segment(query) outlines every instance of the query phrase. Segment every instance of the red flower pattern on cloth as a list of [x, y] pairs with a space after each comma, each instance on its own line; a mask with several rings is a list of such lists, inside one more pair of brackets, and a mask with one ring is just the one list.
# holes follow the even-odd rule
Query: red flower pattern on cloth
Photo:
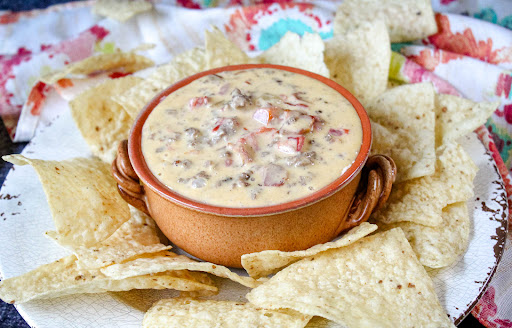
[[476, 40], [476, 39], [471, 28], [466, 28], [462, 33], [458, 32], [454, 33], [452, 32], [448, 16], [438, 13], [435, 15], [438, 26], [438, 33], [427, 38], [429, 43], [441, 49], [450, 51], [457, 54], [469, 56], [493, 64], [498, 64], [502, 62], [512, 62], [512, 47], [504, 47], [493, 50], [493, 41], [490, 37], [485, 40]]
[[[257, 1], [258, 5], [251, 6], [238, 9], [231, 15], [228, 22], [224, 26], [228, 37], [244, 51], [267, 50], [261, 47], [260, 40], [266, 38], [261, 34], [264, 29], [262, 25], [277, 24], [281, 23], [288, 24], [287, 29], [295, 32], [301, 34], [301, 28], [307, 27], [310, 32], [320, 32], [330, 30], [330, 26], [331, 20], [322, 17], [313, 10], [316, 8], [313, 3], [293, 3], [287, 0], [274, 2], [268, 1]], [[278, 33], [280, 29], [276, 29], [273, 33]], [[293, 25], [299, 22], [300, 26]]]
[[407, 79], [406, 83], [412, 83], [431, 82], [434, 86], [435, 90], [440, 93], [449, 94], [453, 95], [460, 96], [460, 92], [449, 83], [409, 58], [405, 58], [405, 61], [402, 67], [402, 73]]
[[94, 45], [105, 38], [110, 33], [105, 28], [96, 25], [81, 33], [75, 38], [70, 40], [66, 40], [60, 43], [52, 45], [42, 45], [41, 50], [48, 53], [50, 57], [59, 54], [65, 54], [69, 58], [69, 62], [75, 62], [86, 58], [92, 55], [94, 50]]
[[[24, 81], [18, 81], [15, 72], [23, 71], [25, 75], [33, 73], [34, 66], [21, 67], [25, 63], [39, 61], [43, 62], [45, 57], [51, 60], [58, 64], [64, 65], [87, 58], [93, 54], [95, 45], [106, 37], [110, 33], [106, 29], [98, 25], [94, 25], [73, 39], [50, 45], [42, 45], [40, 53], [34, 53], [25, 48], [18, 49], [17, 53], [13, 55], [0, 55], [0, 100], [0, 113], [8, 132], [16, 141], [15, 134], [18, 119], [21, 111], [32, 116], [36, 117], [40, 115], [40, 110], [50, 89], [47, 85], [41, 82], [35, 82], [31, 89], [24, 90], [31, 87], [23, 85]], [[57, 55], [61, 55], [60, 59], [56, 59]], [[26, 99], [25, 106], [22, 105]]]
[[430, 71], [434, 71], [437, 66], [441, 63], [448, 63], [449, 61], [464, 58], [464, 56], [453, 52], [445, 51], [438, 49], [426, 49], [421, 51], [419, 55], [413, 55], [408, 57], [426, 69]]
[[512, 124], [512, 104], [508, 104], [503, 106], [503, 110], [501, 110], [498, 108], [495, 113], [498, 117], [502, 117], [505, 118], [505, 119], [508, 124]]
[[9, 24], [17, 22], [20, 18], [22, 14], [18, 12], [7, 12], [7, 13], [0, 15], [0, 25], [7, 24]]
[[496, 96], [502, 96], [506, 98], [509, 98], [511, 94], [512, 76], [510, 73], [506, 72], [499, 74], [498, 80], [496, 84], [496, 90], [495, 92]]
[[472, 311], [472, 314], [480, 320], [484, 322], [488, 328], [512, 328], [512, 321], [495, 318], [497, 314], [498, 308], [495, 302], [495, 290], [493, 286], [490, 286], [486, 291], [479, 302]]
[[13, 137], [22, 106], [20, 103], [16, 103], [13, 100], [15, 94], [6, 88], [8, 81], [15, 78], [14, 71], [16, 66], [19, 66], [21, 63], [30, 61], [32, 57], [32, 53], [28, 50], [24, 48], [20, 48], [15, 55], [0, 55], [0, 100], [0, 115], [9, 134]]

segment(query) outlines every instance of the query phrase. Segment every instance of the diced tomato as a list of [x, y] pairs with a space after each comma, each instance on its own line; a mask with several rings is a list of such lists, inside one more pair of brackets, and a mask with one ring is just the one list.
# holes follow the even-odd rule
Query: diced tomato
[[288, 140], [295, 140], [296, 147], [296, 151], [301, 151], [302, 148], [304, 144], [305, 138], [302, 134], [301, 136], [293, 137], [289, 137]]
[[303, 147], [305, 141], [305, 137], [302, 135], [296, 135], [298, 136], [287, 137], [287, 139], [279, 141], [277, 145], [278, 150], [284, 153], [290, 154], [294, 154], [301, 151]]
[[316, 116], [312, 116], [313, 120], [313, 125], [312, 129], [313, 131], [317, 131], [322, 130], [324, 123], [324, 121], [320, 118]]
[[278, 131], [274, 128], [261, 127], [257, 132], [254, 133], [259, 134], [269, 132], [274, 132]]
[[241, 137], [240, 142], [239, 142], [235, 145], [234, 150], [239, 155], [241, 160], [243, 164], [246, 164], [253, 161], [254, 153], [254, 151], [252, 147], [248, 144], [247, 144], [245, 139]]
[[260, 123], [264, 125], [268, 125], [268, 124], [272, 119], [273, 117], [271, 113], [270, 109], [266, 108], [261, 108], [257, 110], [256, 110], [253, 115], [253, 119]]
[[193, 97], [189, 102], [189, 108], [192, 109], [203, 106], [207, 104], [208, 104], [208, 97], [206, 96], [202, 96], [204, 97]]
[[260, 123], [264, 125], [269, 125], [272, 120], [275, 119], [279, 118], [283, 112], [283, 109], [276, 107], [270, 107], [266, 108], [260, 108], [255, 111], [253, 115], [253, 119]]
[[267, 164], [263, 169], [263, 184], [266, 186], [282, 186], [288, 178], [288, 173], [285, 168], [279, 165], [273, 164]]
[[347, 134], [351, 131], [348, 129], [332, 129], [332, 127], [329, 131], [329, 134], [332, 136], [341, 136], [345, 134]]

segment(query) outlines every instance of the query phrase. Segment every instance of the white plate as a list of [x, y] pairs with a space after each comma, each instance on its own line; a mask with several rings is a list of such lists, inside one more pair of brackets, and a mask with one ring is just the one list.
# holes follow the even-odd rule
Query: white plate
[[[450, 267], [428, 271], [433, 277], [437, 293], [449, 316], [458, 323], [467, 315], [486, 287], [501, 256], [505, 237], [508, 211], [506, 193], [494, 160], [474, 133], [460, 140], [479, 168], [475, 181], [475, 196], [468, 203], [472, 223], [469, 247], [465, 255]], [[43, 190], [35, 173], [30, 166], [16, 166], [8, 175], [0, 192], [0, 252], [0, 273], [5, 279], [33, 270], [38, 266], [59, 259], [69, 253], [42, 235], [46, 231], [54, 228]], [[173, 291], [136, 291], [120, 294], [109, 293], [89, 295], [77, 295], [48, 300], [43, 300], [17, 305], [17, 309], [31, 326], [40, 328], [77, 327], [124, 327], [140, 327], [145, 309], [153, 301], [161, 297], [178, 295]], [[60, 160], [80, 156], [90, 156], [90, 152], [77, 129], [65, 104], [54, 98], [47, 106], [53, 109], [54, 121], [40, 128], [32, 142], [24, 149], [23, 154], [29, 157]], [[219, 278], [215, 279], [220, 285], [221, 292], [215, 299], [243, 300], [247, 289], [236, 284]], [[124, 302], [119, 299], [119, 295], [123, 295]]]

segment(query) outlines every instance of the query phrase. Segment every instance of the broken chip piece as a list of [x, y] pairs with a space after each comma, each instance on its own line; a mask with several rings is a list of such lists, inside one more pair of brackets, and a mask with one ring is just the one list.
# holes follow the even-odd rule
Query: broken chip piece
[[311, 316], [301, 314], [291, 310], [267, 310], [262, 308], [258, 308], [249, 303], [226, 301], [198, 300], [183, 298], [178, 298], [174, 299], [164, 299], [157, 302], [146, 312], [143, 322], [143, 328], [201, 327], [211, 327], [236, 328], [243, 327], [247, 328], [262, 327], [300, 328], [306, 326]]
[[330, 249], [342, 247], [352, 244], [361, 238], [377, 230], [377, 226], [363, 221], [362, 224], [353, 228], [335, 240], [322, 244], [316, 245], [306, 250], [290, 252], [286, 252], [277, 250], [267, 250], [256, 253], [246, 254], [242, 255], [241, 260], [243, 268], [248, 272], [251, 277], [257, 278], [269, 275], [275, 273], [282, 268], [300, 260], [301, 258], [312, 256]]
[[337, 9], [333, 26], [335, 36], [361, 24], [361, 22], [379, 20], [383, 20], [388, 27], [391, 43], [412, 41], [424, 38], [437, 32], [437, 25], [430, 0], [344, 0], [342, 4]]

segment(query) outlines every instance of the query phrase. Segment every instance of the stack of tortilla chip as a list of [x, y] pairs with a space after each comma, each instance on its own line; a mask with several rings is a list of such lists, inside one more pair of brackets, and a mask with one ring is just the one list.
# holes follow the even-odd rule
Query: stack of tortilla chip
[[32, 165], [39, 177], [45, 191], [56, 229], [45, 233], [62, 246], [72, 251], [72, 255], [42, 266], [20, 276], [0, 281], [0, 299], [10, 303], [21, 303], [36, 299], [52, 298], [79, 293], [97, 293], [109, 291], [125, 291], [135, 289], [173, 289], [186, 292], [197, 291], [216, 293], [217, 289], [206, 272], [233, 280], [250, 287], [255, 287], [261, 282], [249, 277], [242, 277], [224, 267], [202, 262], [197, 262], [187, 257], [168, 251], [172, 247], [161, 243], [154, 220], [126, 204], [117, 192], [116, 183], [109, 171], [110, 165], [96, 158], [76, 158], [64, 161], [53, 161], [30, 159], [20, 155], [9, 155], [2, 158], [17, 165]]

